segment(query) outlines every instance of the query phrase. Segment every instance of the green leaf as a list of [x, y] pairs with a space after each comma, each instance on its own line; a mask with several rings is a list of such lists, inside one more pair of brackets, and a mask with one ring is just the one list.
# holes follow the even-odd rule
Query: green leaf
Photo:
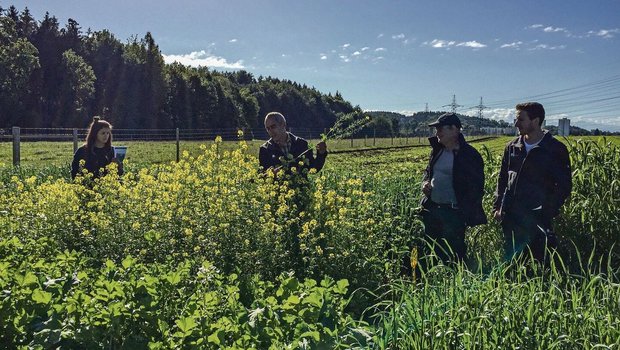
[[181, 282], [181, 273], [179, 272], [171, 272], [173, 273], [169, 273], [166, 277], [166, 279], [170, 284], [175, 285]]
[[23, 287], [28, 285], [35, 284], [38, 282], [36, 275], [29, 271], [23, 275], [17, 274], [16, 276], [16, 280], [19, 285]]
[[193, 317], [187, 317], [175, 321], [176, 324], [183, 333], [187, 335], [191, 334], [191, 332], [197, 325]]
[[127, 269], [134, 265], [136, 261], [135, 259], [130, 256], [127, 256], [122, 262], [122, 264], [123, 268]]
[[318, 293], [314, 292], [304, 298], [304, 303], [313, 306], [317, 307], [321, 307], [323, 303], [321, 296]]
[[289, 314], [282, 316], [282, 320], [283, 320], [289, 324], [295, 324], [299, 323], [297, 321], [298, 318], [294, 315]]
[[219, 345], [221, 344], [221, 339], [223, 331], [222, 330], [218, 330], [212, 334], [208, 336], [207, 340], [212, 343]]
[[344, 279], [338, 281], [335, 288], [334, 289], [336, 293], [342, 294], [346, 294], [349, 284], [348, 280]]
[[158, 324], [158, 327], [162, 335], [166, 336], [168, 334], [169, 326], [166, 322], [160, 319], [157, 320]]
[[51, 301], [52, 295], [51, 293], [44, 291], [40, 289], [37, 289], [33, 291], [32, 296], [33, 301], [34, 301], [39, 304], [47, 304]]
[[291, 295], [286, 301], [286, 303], [293, 304], [295, 305], [300, 303], [300, 301], [301, 301], [299, 297], [295, 295]]
[[316, 341], [318, 342], [320, 339], [320, 333], [317, 331], [308, 331], [302, 334], [301, 333], [301, 338], [310, 337], [311, 337]]

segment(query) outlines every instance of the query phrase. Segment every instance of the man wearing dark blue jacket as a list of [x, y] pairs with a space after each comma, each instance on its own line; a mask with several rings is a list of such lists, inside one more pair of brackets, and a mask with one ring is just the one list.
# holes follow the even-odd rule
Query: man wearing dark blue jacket
[[264, 122], [266, 130], [271, 138], [261, 146], [259, 152], [259, 162], [264, 171], [271, 171], [276, 173], [282, 170], [290, 174], [294, 167], [296, 172], [305, 176], [305, 172], [311, 169], [318, 171], [324, 166], [327, 154], [327, 147], [325, 142], [320, 142], [316, 145], [317, 157], [313, 157], [313, 151], [309, 148], [306, 140], [291, 133], [286, 130], [286, 121], [283, 115], [277, 112], [271, 112], [266, 115]]
[[535, 102], [517, 104], [515, 124], [519, 131], [520, 136], [508, 143], [505, 148], [494, 201], [494, 218], [501, 222], [505, 241], [505, 258], [509, 259], [522, 252], [531, 253], [534, 259], [540, 262], [547, 262], [547, 249], [556, 249], [557, 239], [552, 228], [552, 219], [558, 215], [561, 207], [571, 194], [572, 185], [570, 159], [566, 146], [541, 127], [545, 117], [545, 111], [542, 104]]
[[484, 192], [484, 164], [481, 156], [478, 151], [466, 142], [460, 131], [462, 126], [458, 116], [453, 113], [447, 113], [440, 116], [437, 121], [428, 125], [436, 128], [436, 136], [429, 138], [432, 149], [428, 166], [425, 171], [422, 183], [423, 196], [421, 203], [423, 208], [422, 215], [426, 237], [438, 242], [435, 252], [442, 260], [450, 260], [452, 254], [456, 261], [465, 259], [466, 255], [465, 234], [466, 228], [487, 223], [487, 219], [482, 206], [482, 200]]

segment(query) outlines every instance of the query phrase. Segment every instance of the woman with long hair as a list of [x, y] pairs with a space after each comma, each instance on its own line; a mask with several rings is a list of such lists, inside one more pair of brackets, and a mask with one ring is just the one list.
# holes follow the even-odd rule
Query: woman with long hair
[[[89, 128], [86, 139], [86, 143], [76, 151], [72, 162], [71, 175], [73, 179], [85, 169], [92, 174], [94, 178], [98, 178], [106, 174], [106, 166], [113, 162], [118, 163], [118, 174], [123, 175], [123, 168], [122, 163], [115, 158], [114, 151], [112, 145], [112, 125], [98, 116], [94, 116]], [[84, 162], [82, 167], [81, 163], [82, 159]]]

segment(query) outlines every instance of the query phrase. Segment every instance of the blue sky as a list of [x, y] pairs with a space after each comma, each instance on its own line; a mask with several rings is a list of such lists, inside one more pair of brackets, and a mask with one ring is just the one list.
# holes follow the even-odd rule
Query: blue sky
[[576, 126], [620, 131], [620, 0], [508, 1], [421, 1], [309, 0], [143, 1], [119, 0], [97, 1], [82, 0], [42, 1], [0, 1], [3, 8], [13, 4], [21, 11], [26, 5], [39, 21], [47, 10], [64, 24], [68, 18], [76, 19], [83, 29], [110, 29], [122, 42], [134, 35], [141, 37], [148, 31], [152, 33], [167, 62], [178, 61], [191, 65], [205, 65], [218, 70], [246, 69], [254, 74], [289, 79], [315, 87], [324, 93], [340, 91], [347, 100], [367, 110], [383, 110], [409, 113], [424, 110], [427, 102], [430, 110], [446, 110], [454, 94], [461, 113], [474, 115], [481, 96], [488, 109], [484, 110], [484, 117], [512, 120], [514, 103], [536, 99], [546, 106], [549, 124], [557, 124], [557, 118], [568, 117]]

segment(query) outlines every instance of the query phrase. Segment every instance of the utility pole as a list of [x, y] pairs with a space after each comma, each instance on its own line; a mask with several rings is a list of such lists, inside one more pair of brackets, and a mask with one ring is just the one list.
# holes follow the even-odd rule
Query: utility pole
[[456, 102], [456, 98], [454, 94], [453, 96], [452, 103], [447, 105], [441, 106], [444, 107], [451, 107], [451, 111], [452, 113], [456, 113], [456, 109], [459, 107], [463, 107], [462, 105], [458, 105]]
[[478, 116], [479, 118], [483, 118], [483, 110], [488, 108], [488, 107], [483, 105], [483, 99], [484, 98], [480, 97], [480, 102], [478, 106], [474, 106], [478, 109]]

